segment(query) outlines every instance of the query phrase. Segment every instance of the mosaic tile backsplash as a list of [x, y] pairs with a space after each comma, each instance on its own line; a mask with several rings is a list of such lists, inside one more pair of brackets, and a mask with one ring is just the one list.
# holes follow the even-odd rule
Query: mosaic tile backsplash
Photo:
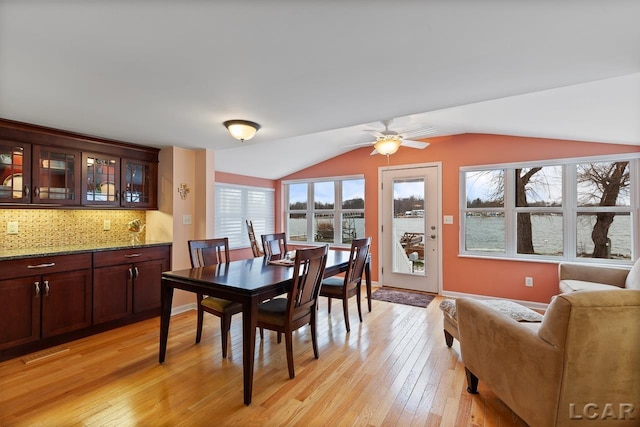
[[[116, 210], [79, 210], [49, 209], [0, 209], [0, 250], [22, 249], [40, 247], [127, 242], [131, 242], [131, 237], [126, 224], [135, 219], [139, 219], [146, 224], [146, 211]], [[18, 234], [7, 234], [7, 222], [18, 222]], [[111, 229], [107, 231], [103, 230], [105, 220], [109, 220]], [[144, 241], [144, 231], [140, 237]]]

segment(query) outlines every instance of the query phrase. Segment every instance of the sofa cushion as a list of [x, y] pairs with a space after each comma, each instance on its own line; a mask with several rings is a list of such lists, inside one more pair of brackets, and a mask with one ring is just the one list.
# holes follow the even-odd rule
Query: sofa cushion
[[616, 286], [604, 284], [579, 280], [572, 280], [566, 279], [560, 281], [559, 286], [561, 293], [565, 293], [569, 292], [591, 290], [617, 290], [622, 289]]
[[630, 289], [640, 290], [640, 258], [638, 258], [635, 263], [633, 267], [630, 271], [626, 279], [625, 284], [625, 288]]

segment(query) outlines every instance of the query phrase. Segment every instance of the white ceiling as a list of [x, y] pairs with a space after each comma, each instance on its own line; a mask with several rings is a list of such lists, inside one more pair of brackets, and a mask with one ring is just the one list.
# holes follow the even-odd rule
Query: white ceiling
[[[354, 148], [343, 146], [372, 140], [363, 129], [374, 127], [376, 121], [395, 118], [392, 129], [431, 124], [442, 135], [472, 132], [545, 137], [640, 145], [640, 1], [636, 0], [485, 0], [481, 1], [375, 0], [246, 0], [242, 1], [168, 0], [0, 0], [0, 117], [158, 147], [175, 146], [216, 150], [216, 170], [265, 178], [276, 179]], [[221, 122], [237, 118], [259, 122], [263, 127], [253, 140], [242, 143], [231, 138]]]

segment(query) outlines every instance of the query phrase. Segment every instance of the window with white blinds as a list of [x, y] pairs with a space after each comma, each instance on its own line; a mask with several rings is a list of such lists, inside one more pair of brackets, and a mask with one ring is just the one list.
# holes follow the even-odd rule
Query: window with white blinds
[[235, 249], [239, 248], [250, 247], [246, 224], [246, 220], [252, 220], [255, 233], [258, 238], [262, 234], [274, 233], [274, 190], [269, 188], [253, 187], [220, 183], [215, 183], [215, 237], [229, 237], [230, 248]]

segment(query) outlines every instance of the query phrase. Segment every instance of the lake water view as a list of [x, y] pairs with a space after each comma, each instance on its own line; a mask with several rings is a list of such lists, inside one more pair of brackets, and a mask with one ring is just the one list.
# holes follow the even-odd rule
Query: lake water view
[[[485, 216], [469, 216], [465, 219], [467, 223], [465, 239], [467, 251], [498, 252], [503, 252], [505, 248], [505, 235], [504, 218]], [[563, 217], [559, 215], [532, 215], [533, 244], [535, 253], [541, 255], [552, 255], [561, 256], [563, 249]], [[617, 215], [609, 230], [608, 236], [611, 241], [611, 258], [622, 259], [631, 259], [631, 215]], [[579, 216], [577, 235], [577, 249], [579, 257], [590, 257], [594, 247], [591, 235], [595, 221], [595, 215]]]

